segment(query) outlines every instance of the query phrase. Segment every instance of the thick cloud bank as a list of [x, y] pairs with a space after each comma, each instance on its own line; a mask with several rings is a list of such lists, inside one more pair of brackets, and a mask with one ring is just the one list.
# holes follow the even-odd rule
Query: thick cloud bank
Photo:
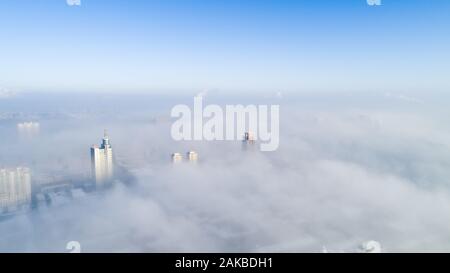
[[[242, 151], [240, 142], [173, 142], [170, 138], [170, 122], [164, 119], [148, 122], [111, 121], [107, 124], [118, 162], [124, 165], [134, 177], [134, 183], [127, 185], [119, 183], [111, 190], [97, 193], [83, 194], [69, 203], [2, 220], [0, 224], [0, 251], [49, 251], [64, 252], [68, 241], [79, 241], [83, 251], [133, 252], [190, 251], [231, 251], [320, 252], [324, 246], [331, 251], [357, 251], [361, 243], [371, 240], [379, 241], [384, 251], [449, 251], [450, 217], [450, 149], [449, 127], [442, 116], [411, 110], [396, 111], [361, 107], [357, 109], [304, 109], [300, 106], [285, 105], [281, 114], [280, 148], [276, 152]], [[73, 158], [68, 158], [68, 165], [75, 166], [81, 170], [88, 168], [88, 143], [97, 141], [103, 128], [95, 129], [95, 125], [82, 122], [73, 127], [55, 130], [45, 136], [45, 122], [41, 120], [42, 140], [33, 157], [39, 158], [49, 146], [61, 147], [61, 154], [67, 154], [66, 148], [72, 152]], [[170, 152], [184, 152], [191, 149], [198, 151], [200, 158], [198, 164], [171, 165], [169, 158]], [[69, 138], [74, 140], [68, 147], [63, 145]], [[43, 169], [52, 169], [47, 163]]]

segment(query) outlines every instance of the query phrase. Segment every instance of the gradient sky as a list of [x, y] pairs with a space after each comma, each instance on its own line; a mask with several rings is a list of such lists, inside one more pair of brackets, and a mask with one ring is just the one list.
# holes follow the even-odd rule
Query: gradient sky
[[450, 0], [382, 0], [382, 6], [368, 6], [365, 0], [300, 0], [294, 1], [270, 0], [196, 0], [163, 0], [141, 1], [81, 0], [81, 6], [68, 6], [65, 0], [1, 0], [0, 5], [0, 87], [13, 90], [44, 91], [145, 90], [151, 92], [166, 90], [193, 90], [216, 89], [234, 91], [258, 92], [262, 90], [290, 92], [317, 91], [382, 91], [391, 92], [424, 91], [446, 91], [450, 86]]

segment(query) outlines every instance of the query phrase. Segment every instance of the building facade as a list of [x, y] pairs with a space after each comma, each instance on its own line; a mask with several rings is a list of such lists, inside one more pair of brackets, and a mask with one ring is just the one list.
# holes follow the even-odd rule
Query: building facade
[[112, 181], [114, 172], [113, 159], [113, 153], [112, 148], [110, 144], [108, 135], [107, 135], [106, 130], [103, 138], [101, 146], [94, 145], [91, 149], [91, 162], [92, 176], [95, 181], [97, 186], [102, 186], [107, 184]]
[[21, 206], [31, 204], [32, 193], [31, 178], [30, 169], [20, 167], [15, 169], [0, 169], [0, 210], [3, 211], [17, 208]]
[[172, 161], [172, 163], [181, 163], [183, 160], [183, 156], [179, 153], [173, 153], [171, 157]]
[[242, 142], [242, 149], [245, 150], [253, 150], [256, 142], [254, 134], [251, 132], [245, 132]]
[[187, 159], [188, 161], [193, 163], [197, 163], [198, 159], [198, 153], [194, 151], [190, 151], [188, 152], [187, 153]]

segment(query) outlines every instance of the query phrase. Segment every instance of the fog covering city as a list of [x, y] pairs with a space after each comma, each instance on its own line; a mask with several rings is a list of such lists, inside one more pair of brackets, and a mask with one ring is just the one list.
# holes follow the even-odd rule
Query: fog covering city
[[[114, 150], [115, 164], [120, 167], [114, 186], [107, 190], [86, 192], [78, 189], [72, 198], [63, 195], [30, 211], [0, 218], [0, 252], [67, 252], [66, 246], [69, 241], [79, 241], [82, 252], [208, 252], [212, 251], [251, 252], [285, 252], [358, 251], [362, 243], [371, 240], [379, 241], [384, 251], [449, 251], [450, 195], [450, 134], [449, 111], [439, 93], [420, 97], [401, 94], [379, 92], [359, 94], [294, 95], [276, 93], [262, 96], [237, 97], [208, 94], [204, 103], [260, 104], [280, 104], [280, 146], [276, 152], [243, 151], [239, 141], [209, 141], [175, 142], [170, 135], [170, 108], [179, 103], [192, 104], [192, 95], [179, 98], [133, 94], [116, 95], [100, 94], [7, 93], [0, 97], [0, 167], [30, 167], [33, 187], [49, 179], [69, 181], [75, 184], [84, 184], [90, 177], [90, 146], [101, 142], [104, 128], [108, 130], [110, 141]], [[174, 152], [184, 153], [193, 149], [199, 153], [199, 164], [172, 164], [169, 156]], [[19, 122], [39, 122], [39, 132], [29, 134], [18, 131]]]

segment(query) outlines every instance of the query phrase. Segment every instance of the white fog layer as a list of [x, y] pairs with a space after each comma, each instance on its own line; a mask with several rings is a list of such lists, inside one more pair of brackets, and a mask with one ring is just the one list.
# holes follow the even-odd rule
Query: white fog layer
[[[0, 219], [0, 251], [65, 252], [68, 241], [79, 241], [84, 252], [221, 252], [320, 252], [324, 248], [333, 251], [357, 251], [361, 243], [371, 240], [379, 241], [384, 251], [450, 251], [450, 215], [450, 127], [446, 108], [438, 104], [381, 95], [355, 102], [336, 99], [332, 109], [320, 98], [299, 98], [291, 101], [289, 96], [268, 100], [264, 103], [280, 104], [280, 146], [276, 152], [242, 151], [240, 141], [209, 141], [175, 142], [170, 137], [170, 107], [181, 102], [135, 97], [136, 104], [112, 97], [105, 108], [95, 108], [79, 95], [75, 98], [28, 99], [25, 94], [18, 97], [9, 97], [1, 100], [0, 132], [2, 136], [0, 166], [25, 166], [31, 169], [33, 183], [64, 174], [73, 182], [83, 182], [90, 174], [89, 147], [101, 141], [103, 129], [107, 129], [115, 155], [115, 161], [123, 171], [112, 189], [96, 192], [77, 191], [73, 198], [61, 197], [59, 202]], [[174, 152], [184, 153], [193, 149], [199, 153], [198, 164], [172, 164], [169, 156]], [[39, 122], [39, 132], [29, 135], [18, 132], [16, 124], [25, 121]], [[28, 112], [16, 107], [29, 104]], [[132, 109], [122, 109], [122, 105], [135, 105]], [[245, 103], [258, 103], [249, 98]], [[189, 98], [181, 103], [193, 103]]]

